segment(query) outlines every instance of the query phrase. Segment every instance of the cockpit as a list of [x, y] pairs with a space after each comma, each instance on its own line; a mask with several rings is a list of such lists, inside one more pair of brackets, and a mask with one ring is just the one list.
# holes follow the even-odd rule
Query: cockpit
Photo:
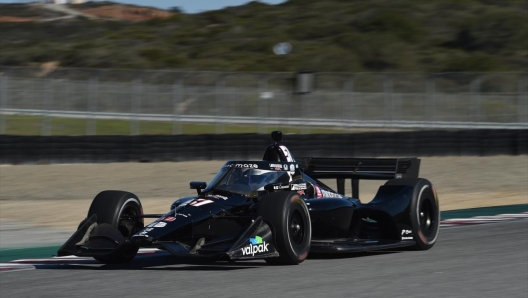
[[235, 167], [237, 165], [231, 165], [232, 167], [226, 165], [221, 169], [209, 184], [209, 185], [203, 192], [218, 191], [226, 191], [244, 195], [248, 195], [255, 192], [264, 190], [264, 186], [274, 183], [289, 183], [292, 179], [292, 174], [287, 171], [268, 170], [264, 169]]

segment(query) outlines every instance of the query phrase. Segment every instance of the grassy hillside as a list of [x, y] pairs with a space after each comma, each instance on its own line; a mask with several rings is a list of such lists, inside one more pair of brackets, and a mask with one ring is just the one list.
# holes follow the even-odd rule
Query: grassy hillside
[[[178, 13], [169, 18], [137, 22], [90, 20], [80, 18], [53, 22], [0, 23], [0, 65], [22, 66], [57, 60], [64, 67], [115, 68], [168, 68], [198, 70], [292, 71], [297, 70], [330, 71], [495, 71], [528, 69], [528, 0], [367, 0], [291, 0], [283, 4], [274, 6], [256, 2], [241, 6], [195, 14]], [[293, 46], [292, 54], [278, 57], [272, 53], [273, 44], [289, 41]], [[5, 15], [7, 5], [0, 5], [0, 15]]]

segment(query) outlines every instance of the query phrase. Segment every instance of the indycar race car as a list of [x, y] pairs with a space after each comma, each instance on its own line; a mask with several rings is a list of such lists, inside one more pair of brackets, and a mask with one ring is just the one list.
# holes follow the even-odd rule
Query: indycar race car
[[[273, 143], [266, 148], [263, 159], [258, 161], [227, 161], [208, 185], [204, 182], [190, 182], [190, 188], [197, 190], [197, 195], [182, 198], [173, 202], [167, 214], [144, 214], [139, 198], [131, 192], [109, 190], [99, 193], [94, 199], [89, 209], [87, 218], [81, 222], [77, 230], [58, 251], [58, 255], [90, 256], [103, 263], [124, 263], [133, 260], [140, 247], [155, 248], [167, 251], [176, 256], [212, 258], [222, 260], [263, 259], [272, 264], [298, 264], [305, 260], [309, 253], [345, 253], [389, 249], [409, 246], [419, 250], [427, 250], [436, 243], [440, 219], [438, 198], [432, 183], [418, 176], [420, 160], [416, 158], [294, 158], [282, 141], [282, 132], [276, 131], [272, 133]], [[359, 179], [389, 180], [378, 191], [373, 200], [364, 204], [359, 199]], [[337, 190], [328, 187], [321, 179], [336, 179]], [[352, 196], [345, 196], [345, 182], [351, 180]], [[144, 218], [157, 218], [151, 223], [144, 225]]]

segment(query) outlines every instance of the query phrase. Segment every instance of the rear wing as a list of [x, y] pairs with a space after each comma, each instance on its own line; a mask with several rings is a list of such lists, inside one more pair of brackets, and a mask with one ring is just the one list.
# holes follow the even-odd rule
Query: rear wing
[[297, 158], [297, 161], [304, 172], [309, 176], [315, 179], [336, 179], [339, 193], [344, 195], [344, 183], [345, 179], [351, 179], [353, 197], [359, 198], [359, 179], [380, 180], [384, 180], [406, 178], [418, 178], [420, 163], [420, 159], [413, 157], [410, 158]]

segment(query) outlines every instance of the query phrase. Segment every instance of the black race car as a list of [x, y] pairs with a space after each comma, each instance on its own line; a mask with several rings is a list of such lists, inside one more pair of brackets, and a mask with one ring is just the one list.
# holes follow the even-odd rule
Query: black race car
[[[58, 255], [90, 256], [104, 263], [122, 263], [132, 261], [140, 247], [151, 247], [165, 250], [176, 256], [199, 257], [230, 260], [262, 258], [273, 264], [299, 264], [311, 253], [334, 253], [370, 251], [409, 246], [421, 250], [432, 248], [437, 238], [439, 227], [439, 205], [435, 189], [429, 180], [418, 178], [420, 160], [416, 158], [307, 158], [295, 160], [282, 141], [282, 132], [272, 132], [273, 143], [265, 150], [263, 161], [228, 161], [207, 186], [205, 182], [190, 182], [190, 188], [197, 190], [197, 195], [176, 200], [166, 214], [144, 214], [139, 198], [132, 193], [123, 191], [103, 191], [94, 198], [86, 218], [71, 237], [58, 251]], [[359, 179], [389, 180], [378, 191], [373, 200], [365, 205], [359, 201]], [[337, 179], [337, 192], [324, 184], [320, 179]], [[346, 179], [351, 179], [352, 197], [344, 196]], [[154, 222], [144, 225], [144, 218], [157, 218]]]

